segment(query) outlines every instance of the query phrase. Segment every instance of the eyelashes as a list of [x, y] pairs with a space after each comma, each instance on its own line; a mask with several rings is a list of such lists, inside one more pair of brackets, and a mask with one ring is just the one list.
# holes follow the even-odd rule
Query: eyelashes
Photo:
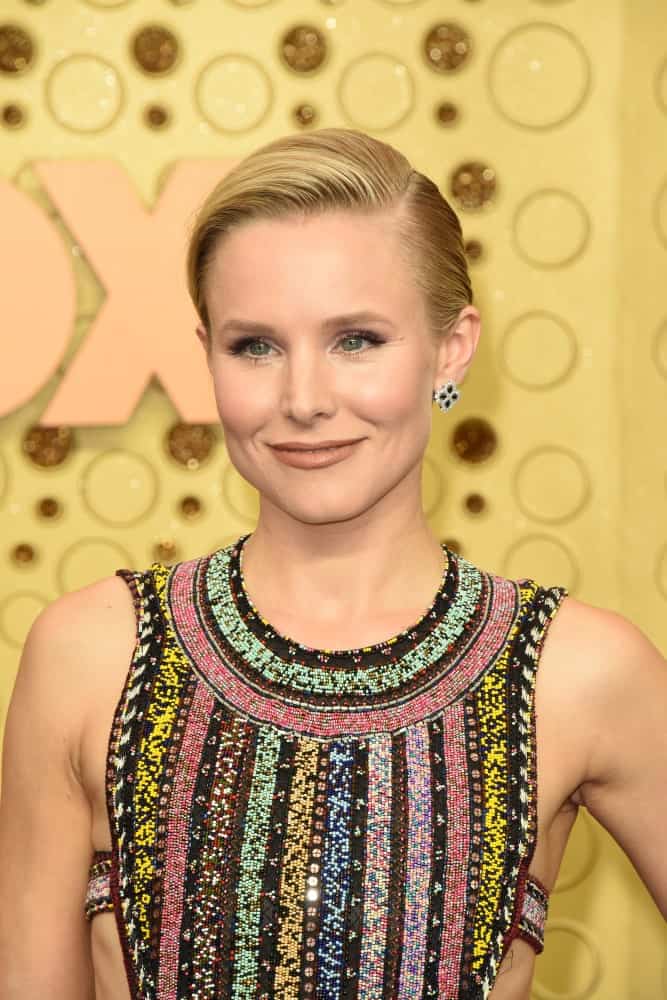
[[[260, 337], [242, 337], [232, 343], [228, 349], [228, 353], [234, 356], [240, 356], [254, 362], [261, 361], [270, 356], [269, 354], [253, 354], [246, 353], [248, 347], [253, 344], [261, 344], [271, 347], [270, 342]], [[366, 330], [356, 330], [342, 335], [337, 342], [338, 344], [346, 340], [364, 340], [374, 346], [378, 346], [385, 343], [385, 339], [377, 334]], [[360, 351], [344, 351], [343, 353], [352, 356], [357, 356], [366, 353], [365, 349]]]

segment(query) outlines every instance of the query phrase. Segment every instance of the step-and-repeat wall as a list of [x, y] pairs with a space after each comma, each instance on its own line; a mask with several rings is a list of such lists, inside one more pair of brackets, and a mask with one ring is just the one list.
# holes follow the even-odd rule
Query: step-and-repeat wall
[[[0, 720], [4, 718], [25, 634], [38, 611], [59, 595], [116, 570], [195, 557], [253, 529], [258, 498], [229, 463], [182, 274], [187, 225], [199, 201], [229, 167], [256, 147], [286, 132], [335, 125], [360, 128], [394, 144], [435, 180], [460, 213], [483, 327], [481, 346], [455, 412], [436, 413], [423, 474], [425, 507], [435, 532], [484, 569], [568, 586], [572, 595], [631, 617], [662, 649], [667, 648], [667, 404], [667, 39], [663, 4], [640, 0], [171, 0], [5, 0], [0, 11], [0, 226], [2, 341], [0, 372]], [[538, 959], [534, 998], [541, 1000], [651, 1000], [667, 996], [664, 923], [629, 863], [602, 829], [581, 810], [552, 900], [545, 953]]]

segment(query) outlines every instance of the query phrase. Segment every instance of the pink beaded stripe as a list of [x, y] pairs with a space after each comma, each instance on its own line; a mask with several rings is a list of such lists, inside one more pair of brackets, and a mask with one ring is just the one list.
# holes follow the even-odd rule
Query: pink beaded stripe
[[465, 918], [470, 835], [469, 794], [465, 732], [465, 703], [461, 702], [451, 707], [443, 718], [443, 742], [446, 764], [447, 786], [448, 828], [447, 866], [443, 898], [443, 934], [439, 968], [439, 985], [442, 997], [458, 997], [461, 958]]
[[367, 1000], [382, 1000], [385, 946], [387, 934], [387, 917], [390, 849], [391, 795], [391, 737], [385, 733], [369, 741], [368, 772], [368, 807], [366, 857], [366, 895], [374, 903], [364, 907], [359, 980], [359, 996]]
[[188, 714], [179, 756], [176, 766], [178, 774], [170, 801], [167, 823], [166, 860], [164, 870], [163, 904], [160, 937], [160, 955], [158, 993], [160, 1000], [177, 1000], [179, 943], [183, 917], [182, 888], [184, 884], [189, 840], [189, 819], [191, 815], [193, 793], [209, 721], [215, 702], [210, 690], [202, 684], [197, 684]]
[[399, 984], [399, 1000], [413, 1000], [423, 983], [428, 909], [424, 904], [429, 892], [432, 846], [431, 825], [432, 821], [431, 778], [427, 727], [425, 723], [420, 723], [406, 731], [406, 744], [408, 783], [408, 827], [407, 882], [405, 888], [405, 900], [404, 935]]
[[[516, 586], [510, 581], [495, 577], [482, 629], [475, 637], [475, 644], [465, 650], [465, 657], [443, 675], [431, 689], [421, 691], [409, 700], [382, 708], [357, 706], [349, 710], [337, 710], [329, 705], [318, 711], [266, 695], [250, 686], [231, 666], [225, 650], [217, 647], [210, 631], [206, 630], [193, 612], [193, 595], [196, 591], [195, 574], [202, 561], [192, 561], [175, 566], [171, 579], [170, 597], [174, 627], [194, 669], [215, 688], [218, 697], [249, 718], [273, 724], [281, 728], [322, 738], [331, 738], [343, 734], [366, 734], [400, 729], [430, 717], [457, 698], [465, 689], [478, 682], [502, 650], [516, 613], [517, 605]], [[461, 656], [461, 649], [451, 655]]]

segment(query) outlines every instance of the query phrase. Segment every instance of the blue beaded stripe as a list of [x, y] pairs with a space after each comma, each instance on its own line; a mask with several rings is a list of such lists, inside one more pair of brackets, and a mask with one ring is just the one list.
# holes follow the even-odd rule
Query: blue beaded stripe
[[261, 873], [266, 854], [266, 849], [280, 743], [280, 735], [266, 727], [261, 727], [258, 734], [254, 770], [245, 818], [245, 826], [241, 851], [236, 914], [235, 939], [235, 953], [232, 1000], [254, 1000], [258, 965], [257, 944], [259, 937], [261, 890]]
[[354, 751], [350, 741], [336, 741], [331, 744], [327, 794], [328, 810], [327, 814], [321, 889], [322, 895], [321, 930], [317, 951], [318, 960], [317, 987], [317, 1000], [339, 1000], [343, 967], [343, 935], [350, 883], [350, 836], [355, 834], [350, 828], [352, 774]]
[[[459, 639], [475, 613], [483, 586], [483, 576], [479, 570], [460, 556], [456, 557], [459, 579], [453, 601], [441, 619], [418, 644], [401, 656], [398, 663], [391, 662], [351, 669], [335, 669], [335, 656], [331, 666], [320, 668], [299, 658], [299, 646], [289, 647], [289, 659], [283, 659], [258, 639], [241, 616], [229, 586], [230, 546], [215, 553], [209, 560], [206, 577], [210, 604], [220, 631], [247, 662], [243, 664], [248, 672], [241, 675], [245, 683], [252, 685], [254, 673], [262, 691], [261, 680], [308, 694], [314, 692], [329, 696], [357, 694], [378, 695], [402, 689], [411, 678], [442, 658]], [[275, 634], [269, 630], [267, 638]], [[387, 652], [393, 656], [390, 645]]]

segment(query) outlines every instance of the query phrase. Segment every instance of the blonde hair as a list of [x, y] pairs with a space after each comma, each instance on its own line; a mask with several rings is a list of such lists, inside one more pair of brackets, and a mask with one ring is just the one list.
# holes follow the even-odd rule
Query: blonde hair
[[354, 129], [324, 128], [305, 133], [287, 134], [257, 149], [228, 172], [206, 198], [195, 217], [190, 236], [186, 263], [189, 294], [210, 338], [210, 320], [206, 302], [207, 275], [216, 251], [225, 234], [249, 220], [279, 218], [340, 210], [368, 214], [393, 211], [399, 239], [400, 252], [425, 300], [427, 318], [435, 336], [447, 335], [462, 309], [473, 300], [459, 219], [434, 182], [413, 168], [407, 158], [392, 146]]

